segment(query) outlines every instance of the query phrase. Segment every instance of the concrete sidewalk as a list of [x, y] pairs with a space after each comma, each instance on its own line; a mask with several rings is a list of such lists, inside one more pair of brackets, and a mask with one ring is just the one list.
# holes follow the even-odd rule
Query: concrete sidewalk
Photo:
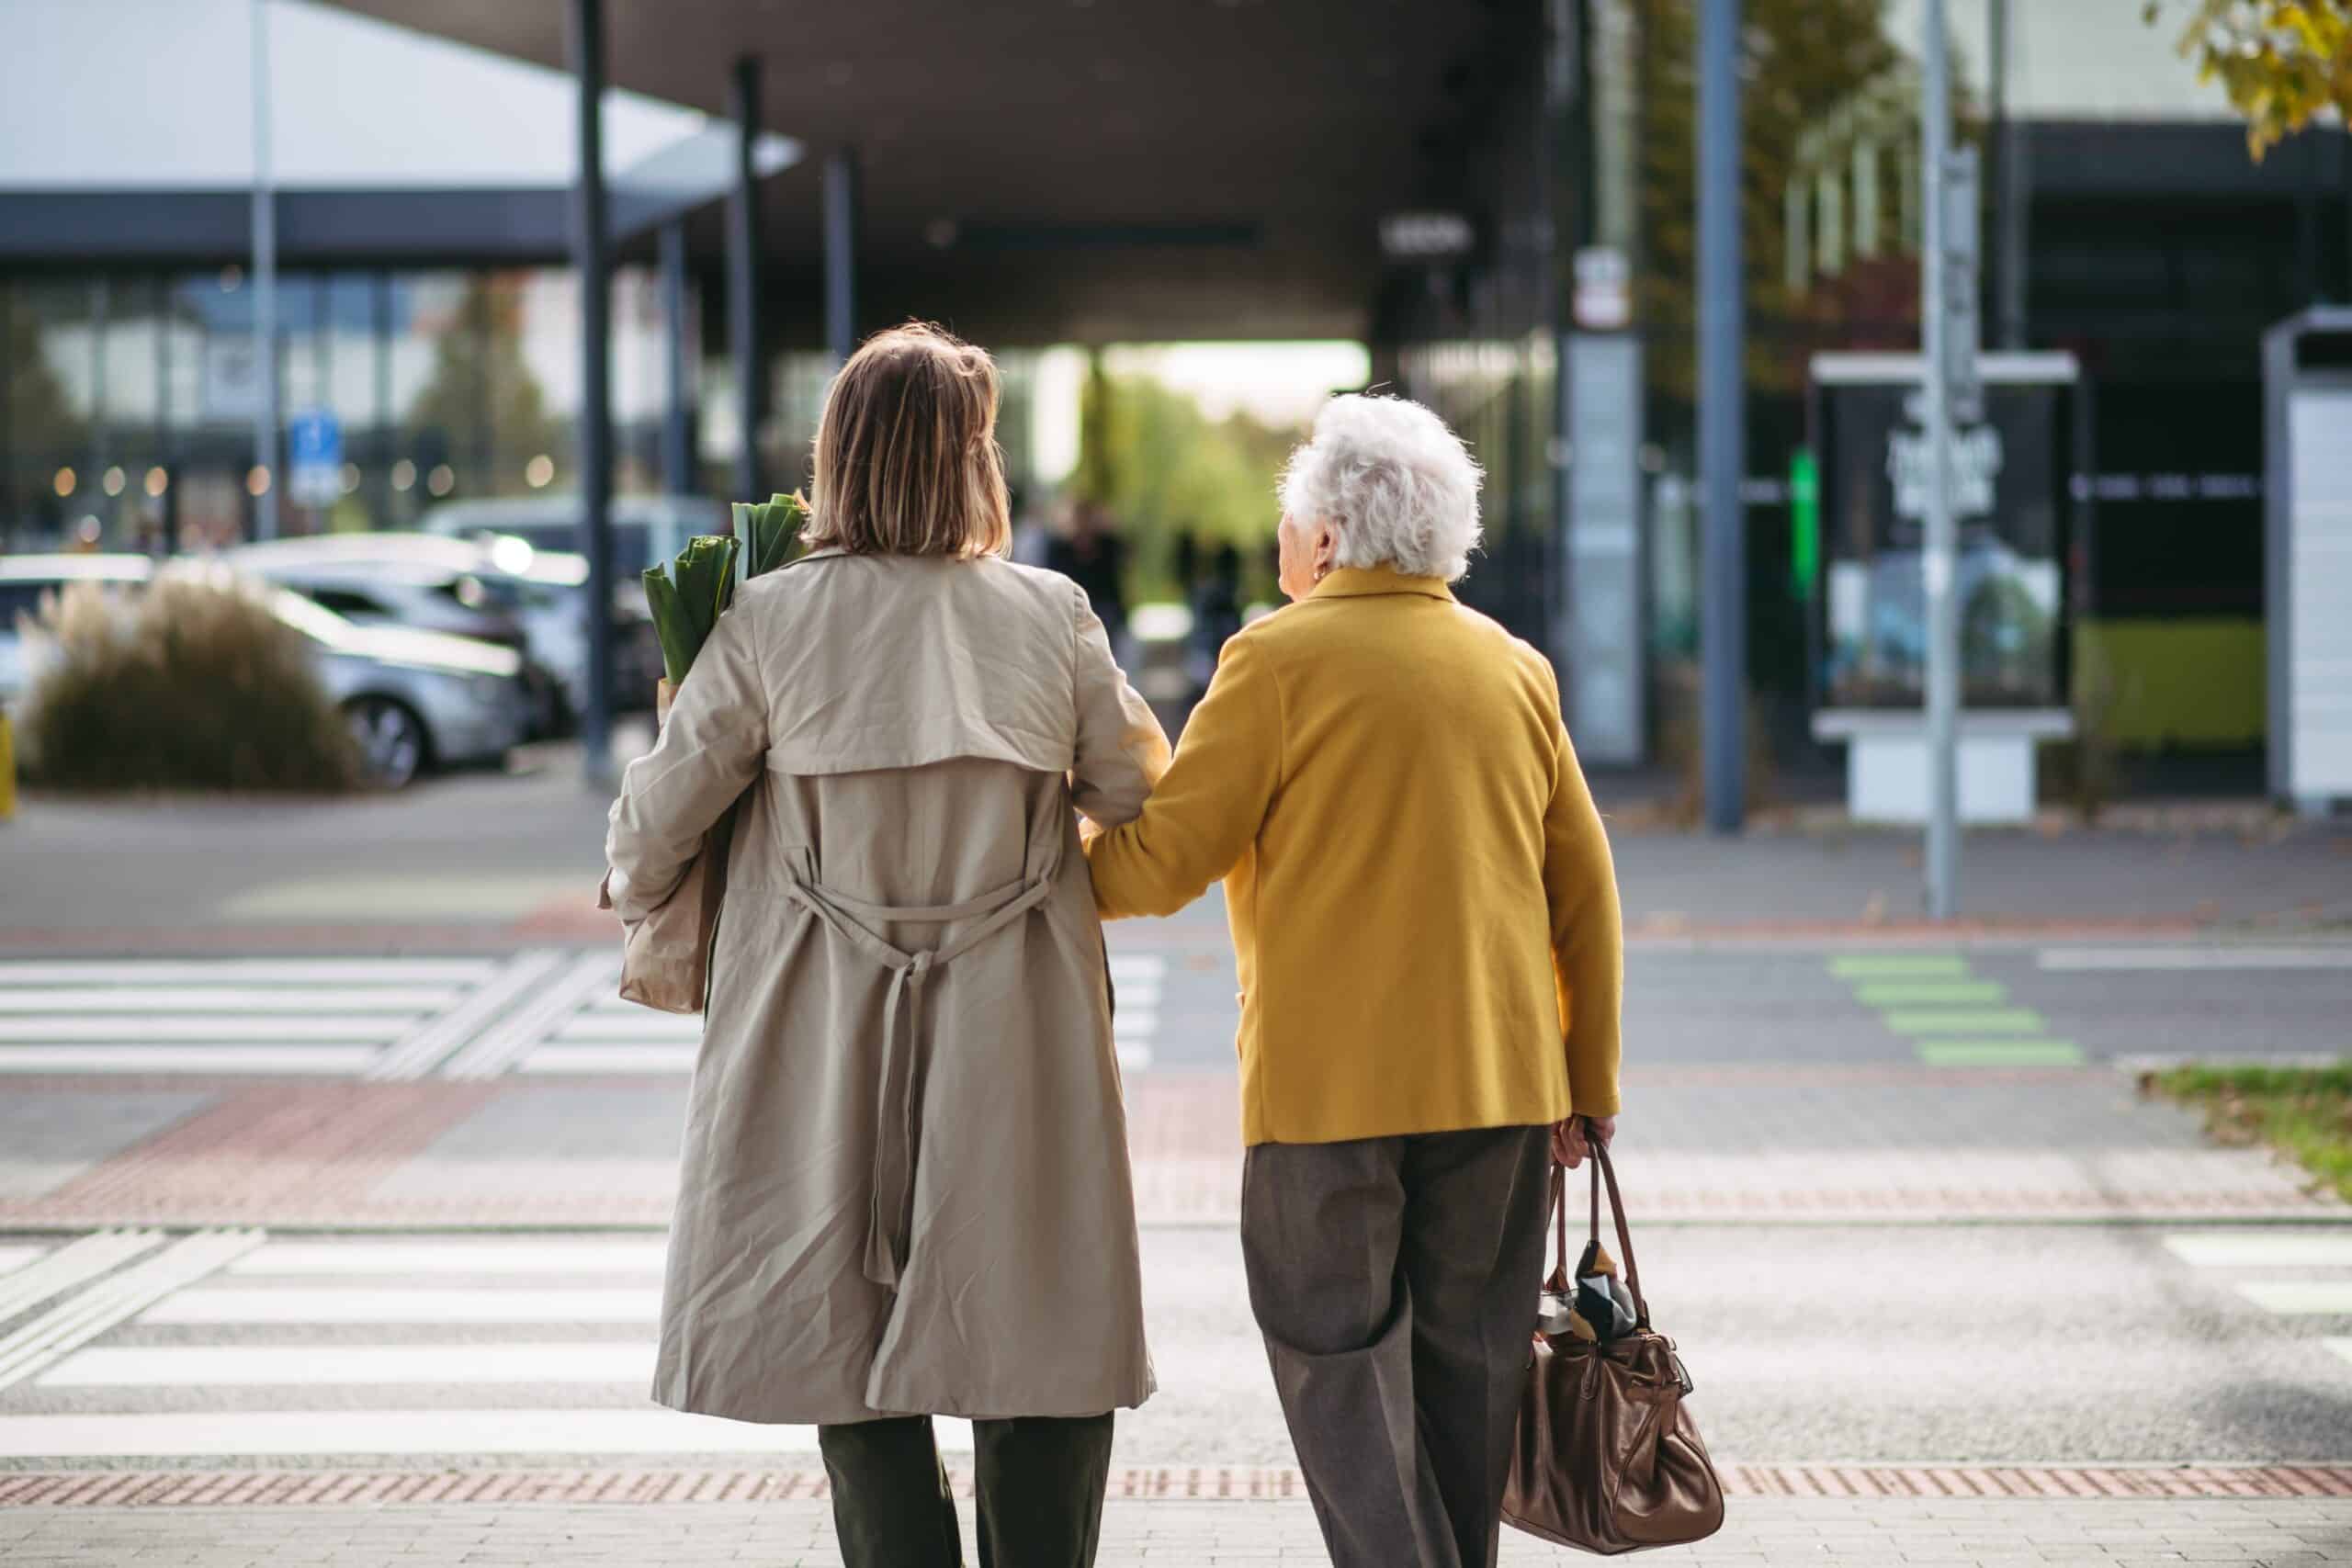
[[[777, 1503], [636, 1506], [600, 1505], [411, 1506], [265, 1509], [0, 1507], [0, 1552], [13, 1568], [155, 1562], [181, 1568], [275, 1568], [329, 1563], [338, 1568], [556, 1568], [562, 1564], [682, 1568], [758, 1562], [775, 1568], [838, 1568], [826, 1502], [808, 1498]], [[1957, 1568], [2136, 1568], [2205, 1562], [2263, 1568], [2352, 1562], [2352, 1498], [2142, 1501], [1736, 1499], [1719, 1535], [1659, 1559], [1692, 1568], [1889, 1568], [1915, 1562]], [[1100, 1568], [1328, 1562], [1306, 1502], [1114, 1502], [1105, 1510]], [[1507, 1529], [1500, 1562], [1522, 1567], [1581, 1558]]]

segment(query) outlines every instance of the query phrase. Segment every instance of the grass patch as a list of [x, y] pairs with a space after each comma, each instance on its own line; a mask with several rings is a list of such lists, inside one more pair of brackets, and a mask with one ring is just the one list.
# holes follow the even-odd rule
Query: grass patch
[[2143, 1089], [2202, 1110], [2209, 1134], [2223, 1144], [2238, 1145], [2267, 1145], [2287, 1154], [2340, 1196], [2352, 1201], [2352, 1058], [2326, 1067], [2216, 1066], [2194, 1066], [2143, 1076]]

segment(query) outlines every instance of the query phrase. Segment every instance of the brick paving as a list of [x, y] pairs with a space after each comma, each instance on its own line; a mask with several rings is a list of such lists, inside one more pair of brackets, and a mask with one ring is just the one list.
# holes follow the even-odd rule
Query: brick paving
[[[0, 1473], [0, 1507], [251, 1507], [416, 1504], [495, 1506], [538, 1504], [659, 1506], [788, 1502], [830, 1496], [829, 1479], [822, 1470], [645, 1468], [533, 1469], [30, 1471]], [[2352, 1465], [1726, 1465], [1719, 1469], [1727, 1497], [1745, 1499], [1854, 1501], [2142, 1501], [2352, 1499]], [[1307, 1495], [1301, 1473], [1288, 1467], [1152, 1466], [1113, 1471], [1107, 1495], [1121, 1502], [1263, 1502], [1304, 1499]], [[972, 1496], [972, 1472], [949, 1467], [956, 1495]]]
[[[266, 1568], [329, 1563], [338, 1568], [544, 1568], [554, 1563], [675, 1568], [758, 1562], [779, 1568], [838, 1568], [826, 1501], [803, 1498], [767, 1503], [604, 1508], [594, 1505], [393, 1505], [248, 1508], [28, 1507], [0, 1510], [0, 1555], [14, 1568], [156, 1562], [188, 1568]], [[1896, 1568], [1912, 1562], [1954, 1568], [2150, 1568], [2207, 1562], [2264, 1568], [2352, 1562], [2352, 1501], [2340, 1499], [2092, 1500], [2069, 1501], [1760, 1498], [1737, 1500], [1719, 1535], [1659, 1560], [1696, 1567]], [[1310, 1508], [1304, 1501], [1114, 1502], [1105, 1508], [1101, 1568], [1154, 1568], [1159, 1564], [1326, 1562]], [[1516, 1568], [1569, 1561], [1572, 1554], [1507, 1529], [1500, 1561]]]

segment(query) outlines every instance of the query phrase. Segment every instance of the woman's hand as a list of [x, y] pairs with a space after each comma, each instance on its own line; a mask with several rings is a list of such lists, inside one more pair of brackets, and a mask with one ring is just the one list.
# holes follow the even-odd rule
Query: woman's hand
[[655, 713], [657, 728], [666, 724], [675, 694], [675, 685], [665, 678], [657, 681], [655, 703]]
[[1589, 1153], [1593, 1141], [1607, 1148], [1613, 1139], [1616, 1116], [1602, 1117], [1573, 1116], [1554, 1125], [1552, 1136], [1552, 1151], [1555, 1160], [1569, 1170], [1578, 1168]]

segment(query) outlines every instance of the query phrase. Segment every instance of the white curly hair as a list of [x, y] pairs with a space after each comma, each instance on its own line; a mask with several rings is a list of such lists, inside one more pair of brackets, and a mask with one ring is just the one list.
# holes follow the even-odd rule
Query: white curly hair
[[1300, 523], [1327, 522], [1337, 533], [1334, 565], [1344, 568], [1390, 567], [1406, 575], [1453, 581], [1464, 575], [1480, 536], [1478, 495], [1483, 473], [1461, 439], [1431, 410], [1406, 399], [1350, 394], [1334, 398], [1318, 412], [1310, 439], [1293, 452], [1279, 487], [1283, 509]]

